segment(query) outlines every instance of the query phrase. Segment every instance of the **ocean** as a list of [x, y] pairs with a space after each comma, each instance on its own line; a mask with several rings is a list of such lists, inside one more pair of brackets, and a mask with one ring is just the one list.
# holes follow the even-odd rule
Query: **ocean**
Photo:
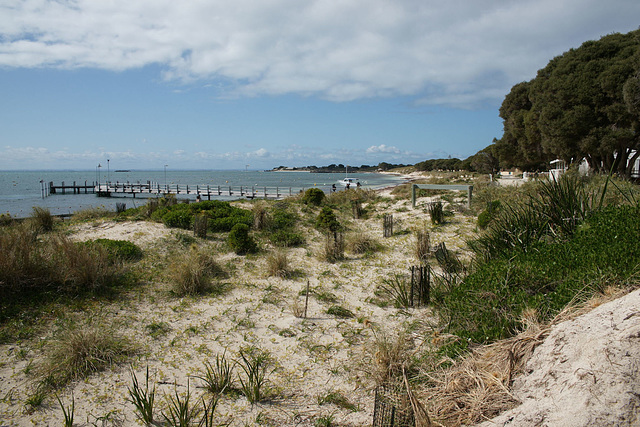
[[[150, 181], [161, 186], [170, 185], [190, 186], [190, 188], [198, 186], [269, 187], [284, 189], [292, 188], [296, 192], [306, 188], [317, 187], [328, 193], [334, 183], [339, 189], [343, 188], [336, 183], [345, 176], [338, 173], [317, 173], [290, 171], [283, 172], [267, 171], [184, 171], [177, 170], [143, 171], [106, 171], [102, 168], [94, 171], [0, 171], [0, 214], [6, 213], [18, 218], [30, 216], [34, 206], [48, 208], [53, 215], [70, 214], [84, 209], [100, 207], [115, 211], [116, 203], [126, 203], [127, 208], [139, 206], [147, 201], [144, 196], [128, 197], [98, 197], [94, 194], [56, 194], [43, 197], [43, 190], [51, 181], [55, 185], [84, 184], [92, 185], [96, 182], [143, 183]], [[386, 174], [370, 173], [349, 173], [349, 177], [358, 178], [364, 188], [377, 189], [399, 184], [405, 181], [400, 177]], [[195, 199], [195, 195], [178, 195], [178, 197]], [[217, 200], [232, 200], [237, 198], [221, 196]]]

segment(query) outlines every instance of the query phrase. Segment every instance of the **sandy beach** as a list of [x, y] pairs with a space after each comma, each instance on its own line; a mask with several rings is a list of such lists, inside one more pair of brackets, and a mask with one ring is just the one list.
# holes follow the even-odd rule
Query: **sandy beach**
[[[235, 360], [241, 348], [253, 347], [266, 351], [273, 361], [273, 371], [268, 377], [272, 398], [251, 406], [243, 396], [222, 399], [217, 410], [221, 421], [226, 420], [235, 426], [253, 425], [259, 417], [268, 425], [313, 425], [321, 417], [332, 418], [334, 425], [366, 425], [372, 423], [374, 384], [368, 372], [375, 357], [375, 339], [382, 334], [392, 335], [408, 323], [414, 324], [414, 339], [420, 340], [432, 319], [430, 308], [400, 310], [390, 307], [383, 308], [369, 302], [381, 280], [396, 274], [406, 274], [414, 261], [412, 251], [414, 235], [397, 231], [428, 227], [428, 215], [421, 209], [411, 209], [410, 200], [395, 201], [387, 189], [380, 192], [385, 201], [377, 204], [375, 214], [365, 220], [353, 220], [349, 225], [350, 233], [363, 233], [379, 241], [386, 249], [371, 256], [346, 254], [346, 259], [334, 264], [318, 259], [325, 238], [313, 229], [306, 230], [308, 245], [286, 250], [290, 264], [297, 273], [294, 279], [267, 277], [264, 256], [237, 256], [216, 240], [200, 241], [196, 245], [216, 252], [216, 260], [230, 272], [230, 291], [221, 297], [176, 298], [169, 296], [167, 279], [151, 274], [144, 291], [116, 303], [101, 302], [94, 307], [98, 317], [135, 341], [139, 349], [130, 364], [141, 379], [146, 367], [158, 385], [158, 409], [166, 408], [165, 396], [188, 391], [199, 398], [204, 392], [196, 375], [201, 375], [205, 362], [222, 353]], [[0, 419], [12, 425], [60, 425], [64, 417], [60, 406], [52, 395], [38, 410], [26, 413], [24, 403], [32, 389], [32, 376], [26, 375], [29, 366], [36, 365], [54, 330], [36, 339], [0, 347], [3, 361], [0, 367], [1, 390]], [[75, 401], [75, 419], [89, 424], [105, 417], [125, 425], [138, 424], [132, 403], [127, 402], [127, 388], [132, 383], [128, 365], [120, 365], [71, 384], [59, 393], [63, 402]], [[91, 221], [71, 227], [68, 232], [72, 239], [79, 241], [101, 238], [133, 241], [154, 259], [147, 260], [151, 272], [154, 263], [166, 264], [178, 252], [188, 250], [179, 244], [181, 231], [167, 229], [160, 223]], [[457, 252], [463, 251], [465, 239], [474, 234], [475, 218], [458, 214], [446, 226], [431, 230], [432, 243], [445, 241], [448, 248]], [[294, 306], [305, 303], [301, 293], [308, 283], [313, 292], [305, 319], [294, 316]], [[384, 239], [380, 217], [384, 213], [393, 213], [395, 236]], [[319, 402], [333, 391], [346, 397], [352, 409]], [[343, 319], [326, 313], [330, 305], [339, 305], [354, 313], [354, 318]], [[162, 324], [167, 333], [154, 337], [148, 333], [152, 325]], [[69, 313], [79, 319], [88, 318], [88, 313]], [[273, 247], [264, 247], [265, 252], [275, 251]]]
[[[372, 424], [374, 408], [374, 371], [382, 356], [380, 342], [392, 342], [402, 333], [406, 333], [413, 349], [426, 349], [434, 338], [436, 319], [429, 307], [401, 309], [375, 304], [375, 291], [384, 279], [407, 273], [414, 264], [415, 230], [429, 230], [432, 246], [442, 242], [462, 259], [468, 256], [465, 242], [476, 234], [475, 216], [457, 211], [443, 226], [432, 226], [423, 207], [430, 199], [421, 197], [415, 210], [408, 199], [395, 199], [387, 188], [366, 219], [349, 219], [347, 235], [366, 235], [378, 241], [384, 249], [369, 255], [346, 253], [345, 259], [332, 264], [320, 258], [325, 237], [311, 227], [304, 227], [305, 247], [285, 249], [293, 274], [288, 279], [267, 275], [266, 255], [281, 251], [264, 243], [260, 255], [239, 256], [229, 250], [221, 238], [197, 239], [196, 248], [214, 253], [217, 261], [228, 273], [225, 292], [219, 296], [175, 297], [169, 291], [171, 281], [161, 272], [180, 255], [194, 249], [188, 232], [147, 221], [116, 221], [94, 220], [73, 225], [64, 232], [77, 242], [102, 238], [132, 241], [144, 250], [143, 269], [147, 274], [142, 288], [116, 300], [95, 302], [81, 311], [66, 310], [65, 319], [80, 325], [102, 323], [135, 342], [136, 352], [128, 361], [69, 384], [57, 394], [67, 408], [75, 401], [75, 425], [142, 425], [128, 396], [133, 371], [141, 382], [148, 367], [151, 382], [157, 386], [156, 420], [168, 409], [171, 396], [191, 394], [193, 403], [207, 396], [202, 379], [205, 364], [224, 354], [232, 363], [239, 360], [241, 351], [261, 351], [268, 355], [271, 363], [267, 377], [267, 398], [252, 405], [242, 394], [223, 396], [216, 409], [216, 422], [233, 426], [364, 426]], [[622, 419], [620, 425], [633, 425], [633, 397], [627, 393], [637, 387], [628, 377], [637, 371], [637, 360], [626, 356], [637, 340], [639, 300], [637, 292], [609, 310], [605, 305], [589, 319], [583, 316], [557, 326], [565, 328], [551, 334], [550, 349], [540, 346], [523, 378], [516, 382], [515, 396], [523, 405], [486, 425], [537, 425], [545, 420], [561, 420], [576, 416], [574, 425], [599, 420]], [[41, 406], [31, 410], [25, 403], [36, 386], [34, 372], [65, 321], [55, 320], [35, 338], [0, 346], [0, 424], [20, 426], [62, 426], [65, 417], [55, 395], [48, 395]], [[620, 335], [611, 358], [590, 356], [579, 361], [583, 374], [575, 371], [573, 362], [582, 347], [613, 348], [605, 327], [614, 322]], [[589, 387], [591, 399], [582, 398], [591, 371], [598, 380], [605, 371], [621, 387]], [[630, 397], [619, 405], [619, 413], [602, 418], [617, 393]], [[386, 214], [393, 214], [394, 235], [384, 239], [382, 218]], [[564, 415], [556, 405], [558, 392], [565, 396], [567, 410], [575, 406], [583, 418], [568, 412]], [[326, 313], [331, 306], [339, 306], [352, 312], [354, 317], [342, 318]], [[299, 315], [307, 285], [311, 288], [306, 319]], [[592, 333], [582, 335], [581, 330], [601, 331], [597, 340]], [[565, 370], [552, 368], [555, 364], [569, 361]], [[240, 206], [251, 208], [250, 202], [234, 202]], [[544, 406], [536, 405], [538, 393]]]

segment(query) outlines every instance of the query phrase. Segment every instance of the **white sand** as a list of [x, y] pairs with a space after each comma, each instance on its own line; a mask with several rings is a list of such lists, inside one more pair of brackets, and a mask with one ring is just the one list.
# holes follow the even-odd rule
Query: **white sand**
[[490, 421], [480, 424], [482, 427], [501, 426], [531, 427], [536, 426], [640, 426], [640, 289], [619, 299], [606, 303], [579, 317], [555, 326], [544, 342], [537, 348], [526, 366], [526, 374], [516, 379], [513, 388], [513, 395], [523, 403], [517, 407], [504, 413]]
[[[377, 331], [394, 331], [412, 323], [417, 343], [431, 312], [429, 308], [398, 310], [390, 307], [382, 308], [367, 301], [381, 280], [396, 273], [407, 273], [410, 266], [416, 263], [413, 257], [414, 234], [400, 234], [383, 239], [381, 213], [393, 213], [395, 231], [426, 226], [429, 216], [420, 209], [411, 209], [410, 201], [389, 201], [379, 203], [371, 219], [350, 221], [352, 232], [367, 234], [383, 243], [389, 249], [370, 257], [346, 253], [347, 260], [332, 264], [317, 258], [324, 243], [323, 236], [311, 229], [306, 247], [287, 250], [290, 266], [303, 274], [291, 281], [265, 275], [265, 255], [243, 257], [227, 252], [219, 240], [199, 244], [219, 253], [218, 262], [231, 272], [232, 291], [222, 297], [176, 298], [165, 292], [169, 284], [153, 270], [155, 263], [168, 263], [179, 231], [169, 230], [159, 224], [146, 222], [97, 222], [75, 226], [71, 237], [80, 240], [106, 238], [133, 241], [149, 253], [162, 253], [150, 265], [148, 289], [126, 300], [113, 303], [103, 302], [95, 307], [99, 317], [117, 325], [120, 332], [133, 338], [141, 350], [131, 361], [141, 381], [147, 364], [158, 388], [157, 417], [167, 408], [166, 398], [176, 390], [183, 395], [189, 385], [194, 399], [204, 395], [201, 381], [192, 377], [201, 373], [204, 361], [211, 361], [224, 351], [230, 359], [237, 359], [240, 348], [253, 346], [268, 351], [275, 362], [275, 371], [268, 377], [273, 399], [251, 406], [243, 396], [223, 398], [217, 410], [220, 422], [227, 420], [234, 426], [255, 425], [260, 422], [266, 425], [313, 425], [321, 417], [332, 417], [334, 425], [353, 426], [370, 425], [373, 414], [373, 383], [367, 371], [371, 369], [371, 349]], [[0, 347], [0, 425], [60, 425], [64, 417], [55, 396], [50, 395], [40, 409], [27, 414], [24, 404], [33, 386], [33, 376], [24, 372], [37, 364], [52, 337], [45, 331], [40, 338]], [[76, 424], [97, 425], [105, 417], [112, 421], [105, 425], [138, 425], [132, 404], [127, 401], [127, 388], [131, 383], [128, 366], [117, 366], [74, 383], [58, 393], [67, 406], [74, 395]], [[475, 229], [475, 218], [457, 215], [448, 225], [432, 230], [432, 245], [446, 240], [448, 248], [459, 251]], [[336, 302], [323, 301], [313, 295], [310, 299], [308, 319], [293, 316], [294, 301], [305, 303], [299, 294], [308, 281], [313, 289], [334, 295]], [[358, 408], [352, 411], [331, 404], [319, 405], [319, 399], [334, 391], [339, 392]], [[325, 312], [334, 303], [355, 313], [355, 319], [339, 319]], [[162, 322], [170, 328], [166, 334], [154, 339], [146, 327]]]

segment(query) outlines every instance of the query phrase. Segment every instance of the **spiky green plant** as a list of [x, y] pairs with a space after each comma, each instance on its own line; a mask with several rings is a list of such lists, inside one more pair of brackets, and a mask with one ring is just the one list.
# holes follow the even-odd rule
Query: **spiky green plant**
[[58, 395], [56, 397], [63, 412], [64, 420], [64, 427], [73, 427], [75, 408], [75, 400], [72, 393], [72, 402], [70, 407], [66, 408]]
[[238, 376], [240, 382], [242, 394], [246, 397], [249, 402], [253, 404], [262, 400], [265, 396], [265, 390], [267, 381], [267, 377], [270, 367], [270, 359], [268, 355], [262, 351], [258, 350], [251, 351], [241, 350], [239, 354], [241, 358], [236, 361], [244, 373], [244, 377], [241, 375]]
[[377, 292], [380, 296], [384, 297], [393, 303], [394, 307], [399, 308], [406, 308], [411, 306], [411, 284], [409, 280], [405, 275], [400, 274], [396, 274], [391, 277], [383, 279], [381, 284]]
[[233, 369], [231, 363], [226, 359], [226, 351], [221, 355], [216, 355], [214, 364], [208, 361], [204, 361], [204, 372], [196, 377], [204, 382], [205, 389], [214, 395], [218, 395], [233, 390]]
[[145, 384], [144, 390], [140, 385], [133, 368], [130, 368], [132, 380], [132, 385], [128, 389], [129, 398], [127, 400], [132, 403], [135, 407], [138, 417], [145, 425], [149, 425], [153, 424], [153, 419], [156, 387], [155, 389], [155, 383], [152, 388], [150, 388], [149, 379], [149, 368], [148, 365], [146, 369]]
[[190, 427], [202, 411], [202, 409], [199, 404], [192, 405], [191, 400], [191, 395], [189, 382], [187, 382], [187, 390], [184, 396], [179, 395], [176, 388], [174, 388], [174, 394], [168, 398], [168, 403], [167, 412], [162, 412], [163, 417], [170, 426], [179, 427]]

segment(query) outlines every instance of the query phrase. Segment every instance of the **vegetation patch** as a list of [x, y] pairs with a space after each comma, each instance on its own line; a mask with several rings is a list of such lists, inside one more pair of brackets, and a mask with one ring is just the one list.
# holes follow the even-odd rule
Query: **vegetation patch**
[[519, 320], [525, 309], [533, 309], [543, 321], [548, 320], [578, 296], [586, 298], [610, 284], [617, 284], [636, 273], [640, 264], [640, 249], [637, 244], [640, 234], [640, 208], [633, 206], [612, 206], [591, 213], [577, 229], [571, 240], [556, 242], [536, 242], [524, 250], [510, 252], [508, 256], [499, 256], [478, 265], [476, 269], [448, 292], [439, 294], [437, 287], [432, 295], [439, 307], [443, 323], [447, 323], [447, 331], [463, 338], [449, 348], [455, 353], [467, 348], [469, 342], [486, 343], [511, 336], [523, 327]]
[[253, 223], [253, 215], [251, 211], [232, 206], [229, 202], [219, 201], [203, 201], [196, 203], [178, 203], [159, 208], [153, 212], [152, 218], [162, 222], [168, 227], [186, 229], [191, 229], [193, 225], [195, 215], [204, 215], [207, 219], [207, 227], [210, 232], [228, 232], [237, 224], [244, 224], [250, 227]]

